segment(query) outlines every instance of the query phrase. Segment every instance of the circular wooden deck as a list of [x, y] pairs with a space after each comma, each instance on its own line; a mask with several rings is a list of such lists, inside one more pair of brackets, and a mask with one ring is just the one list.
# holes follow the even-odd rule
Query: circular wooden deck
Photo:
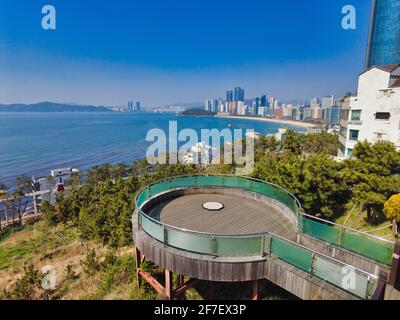
[[[147, 213], [152, 217], [166, 224], [183, 229], [211, 234], [239, 235], [254, 234], [268, 232], [290, 239], [295, 239], [297, 232], [297, 228], [282, 212], [266, 203], [235, 194], [199, 193], [201, 194], [188, 194], [165, 200], [152, 207]], [[221, 202], [225, 207], [219, 211], [210, 211], [203, 208], [203, 204], [207, 202]]]

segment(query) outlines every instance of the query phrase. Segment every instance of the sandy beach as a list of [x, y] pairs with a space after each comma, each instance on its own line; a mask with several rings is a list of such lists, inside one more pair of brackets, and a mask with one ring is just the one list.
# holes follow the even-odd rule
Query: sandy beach
[[242, 116], [232, 116], [218, 115], [215, 117], [222, 118], [226, 118], [239, 119], [250, 120], [268, 122], [273, 123], [277, 123], [289, 125], [296, 126], [304, 128], [309, 128], [318, 127], [318, 125], [311, 123], [304, 122], [300, 121], [288, 120], [277, 119], [265, 118], [252, 117]]

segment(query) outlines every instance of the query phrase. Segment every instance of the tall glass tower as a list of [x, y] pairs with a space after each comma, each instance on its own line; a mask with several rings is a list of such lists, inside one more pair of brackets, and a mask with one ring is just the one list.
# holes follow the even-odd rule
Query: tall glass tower
[[376, 65], [386, 65], [400, 63], [400, 0], [372, 0], [371, 21], [370, 26], [366, 62], [366, 68]]

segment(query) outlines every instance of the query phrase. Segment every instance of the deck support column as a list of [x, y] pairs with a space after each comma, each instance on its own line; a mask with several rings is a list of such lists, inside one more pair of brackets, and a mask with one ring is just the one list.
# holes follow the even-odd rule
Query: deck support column
[[252, 300], [259, 300], [260, 282], [259, 280], [256, 280], [252, 281]]
[[165, 293], [168, 300], [172, 300], [174, 299], [173, 288], [173, 273], [170, 271], [166, 269], [165, 270]]
[[400, 243], [396, 242], [393, 255], [392, 266], [390, 271], [389, 280], [389, 285], [390, 285], [397, 290], [400, 290]]
[[208, 299], [210, 300], [214, 300], [215, 296], [214, 297], [215, 289], [215, 282], [213, 281], [209, 281], [208, 284]]
[[179, 287], [183, 285], [184, 283], [184, 275], [179, 274], [177, 280], [177, 287]]
[[136, 271], [136, 278], [138, 289], [140, 286], [140, 275], [141, 259], [141, 254], [140, 250], [136, 247], [135, 249], [135, 253]]

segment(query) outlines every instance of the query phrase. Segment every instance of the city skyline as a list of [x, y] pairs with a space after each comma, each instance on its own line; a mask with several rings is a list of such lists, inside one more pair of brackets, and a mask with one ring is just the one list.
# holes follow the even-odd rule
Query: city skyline
[[[83, 4], [72, 1], [68, 2], [57, 0], [51, 2], [57, 10], [57, 29], [52, 31], [41, 30], [40, 23], [42, 17], [40, 4], [7, 1], [0, 4], [0, 27], [0, 87], [0, 103], [33, 103], [43, 101], [66, 102], [101, 105], [125, 105], [131, 96], [136, 96], [145, 107], [179, 103], [195, 103], [203, 101], [205, 95], [217, 96], [227, 88], [241, 86], [247, 88], [246, 96], [256, 97], [259, 92], [267, 92], [281, 100], [308, 100], [315, 96], [322, 96], [332, 92], [336, 97], [355, 89], [358, 75], [362, 72], [368, 33], [370, 4], [363, 1], [353, 1], [357, 11], [357, 30], [343, 30], [341, 24], [343, 16], [341, 9], [347, 2], [325, 3], [315, 0], [299, 5], [287, 0], [280, 3], [255, 1], [245, 8], [224, 3], [217, 4], [207, 1], [197, 4], [190, 4], [179, 1], [167, 5], [157, 1], [151, 4], [116, 2], [114, 7], [89, 1]], [[246, 23], [235, 25], [227, 25], [219, 22], [233, 17], [241, 19]]]

